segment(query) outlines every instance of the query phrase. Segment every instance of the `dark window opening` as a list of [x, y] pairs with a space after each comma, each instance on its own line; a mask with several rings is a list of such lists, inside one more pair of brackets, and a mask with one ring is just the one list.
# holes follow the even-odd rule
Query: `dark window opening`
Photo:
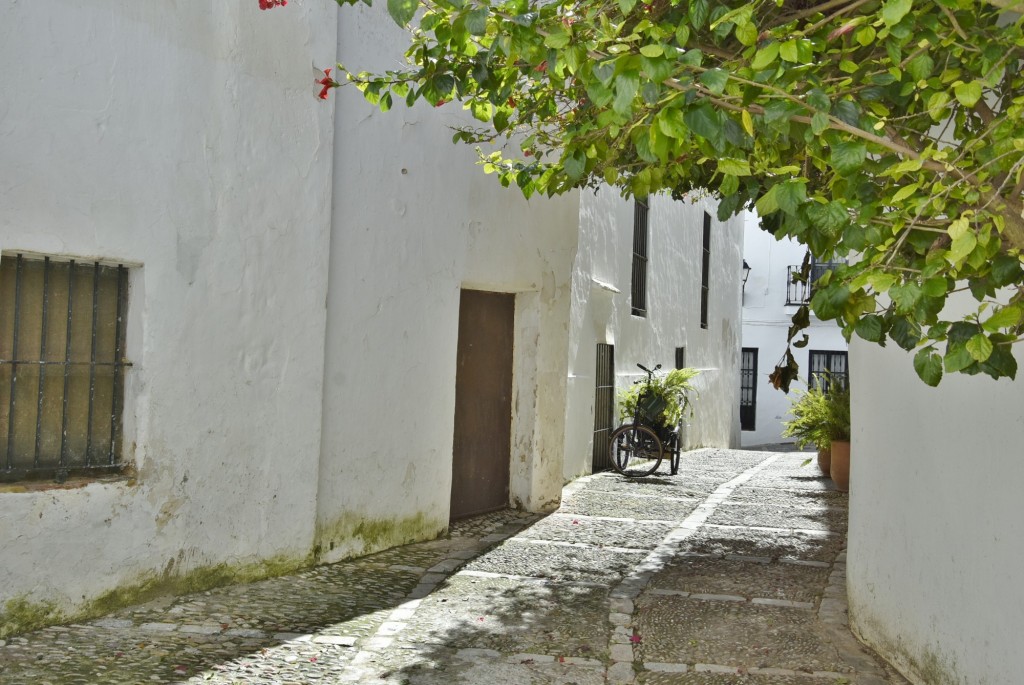
[[675, 368], [678, 369], [686, 368], [685, 362], [686, 352], [686, 347], [676, 347], [675, 350]]
[[758, 352], [758, 348], [742, 348], [741, 359], [740, 418], [741, 430], [750, 431], [755, 430], [756, 416], [756, 387]]
[[786, 306], [797, 306], [809, 303], [813, 295], [814, 285], [824, 274], [838, 266], [842, 262], [817, 262], [810, 255], [810, 271], [806, 282], [800, 280], [802, 271], [802, 265], [792, 265], [787, 267], [787, 289]]
[[633, 315], [645, 317], [647, 312], [647, 304], [646, 300], [647, 290], [648, 238], [648, 204], [641, 200], [635, 200], [634, 209], [633, 252], [631, 287], [631, 303]]
[[809, 354], [809, 383], [811, 388], [819, 388], [827, 392], [834, 384], [840, 387], [846, 387], [848, 383], [848, 353], [844, 351], [817, 351], [811, 350]]
[[30, 258], [20, 255], [0, 257], [0, 481], [56, 479], [59, 483], [70, 476], [120, 471], [121, 467], [121, 442], [125, 360], [125, 325], [128, 290], [127, 269], [121, 266]]
[[702, 250], [701, 285], [700, 300], [700, 325], [702, 329], [708, 329], [709, 314], [708, 310], [709, 306], [709, 283], [710, 261], [711, 216], [705, 211], [703, 225]]

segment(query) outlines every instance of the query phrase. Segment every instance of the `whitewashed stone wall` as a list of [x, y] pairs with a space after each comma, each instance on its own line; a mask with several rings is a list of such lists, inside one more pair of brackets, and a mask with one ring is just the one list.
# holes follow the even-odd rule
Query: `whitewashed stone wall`
[[1024, 381], [954, 374], [945, 377], [937, 388], [928, 388], [915, 376], [910, 355], [892, 345], [886, 348], [856, 340], [851, 344], [853, 393], [848, 578], [851, 625], [864, 640], [901, 668], [914, 682], [931, 685], [975, 684], [1012, 685], [1020, 682], [1019, 639], [1024, 630], [1024, 592], [1019, 581], [1024, 558], [1024, 519], [1021, 515], [1021, 485], [1024, 481]]
[[320, 425], [333, 133], [331, 111], [312, 95], [311, 62], [334, 53], [334, 7], [311, 2], [274, 14], [255, 11], [255, 3], [142, 3], [131, 0], [97, 2], [2, 3], [0, 18], [0, 250], [121, 261], [132, 267], [127, 340], [130, 361], [125, 404], [125, 454], [137, 467], [136, 479], [41, 489], [0, 488], [0, 611], [12, 600], [52, 604], [72, 612], [102, 593], [187, 576], [198, 569], [220, 568], [227, 576], [273, 560], [284, 566], [308, 563], [314, 531]]

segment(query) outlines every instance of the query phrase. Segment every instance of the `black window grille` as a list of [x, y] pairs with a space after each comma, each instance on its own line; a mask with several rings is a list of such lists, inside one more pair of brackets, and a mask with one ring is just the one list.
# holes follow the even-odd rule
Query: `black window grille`
[[837, 262], [812, 262], [808, 279], [804, 282], [801, 277], [802, 269], [800, 265], [792, 265], [787, 268], [787, 291], [786, 306], [808, 304], [813, 294], [814, 285], [826, 272], [832, 270], [841, 263]]
[[647, 203], [641, 200], [635, 200], [634, 208], [633, 252], [631, 286], [631, 303], [633, 315], [645, 317], [647, 313], [647, 304], [646, 300], [647, 290], [648, 240], [648, 218], [649, 208]]
[[755, 430], [756, 418], [756, 386], [758, 355], [758, 348], [742, 348], [741, 359], [740, 418], [741, 430], [751, 431]]
[[675, 368], [678, 369], [686, 368], [685, 362], [686, 360], [686, 347], [676, 347], [675, 350]]
[[608, 446], [610, 434], [615, 427], [615, 388], [614, 365], [614, 345], [598, 344], [597, 349], [594, 424], [592, 461], [592, 471], [596, 473], [611, 468], [611, 464]]
[[809, 362], [810, 384], [811, 388], [819, 388], [828, 392], [834, 383], [840, 387], [846, 387], [848, 380], [848, 353], [844, 351], [817, 351], [811, 350], [809, 354]]
[[711, 242], [711, 216], [705, 211], [703, 223], [702, 250], [701, 284], [700, 299], [700, 324], [702, 329], [708, 329], [709, 313], [709, 289]]
[[121, 467], [121, 443], [125, 358], [125, 326], [128, 291], [127, 270], [124, 266], [30, 258], [20, 255], [0, 257], [0, 481], [55, 479], [61, 482], [69, 476], [118, 471]]

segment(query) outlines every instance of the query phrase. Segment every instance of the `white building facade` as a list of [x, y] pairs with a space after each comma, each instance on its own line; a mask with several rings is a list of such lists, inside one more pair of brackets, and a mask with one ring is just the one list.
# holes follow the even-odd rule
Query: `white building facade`
[[[472, 149], [452, 145], [449, 126], [464, 120], [456, 106], [377, 113], [351, 89], [335, 90], [326, 104], [317, 99], [310, 65], [339, 59], [357, 70], [393, 67], [403, 38], [380, 7], [345, 10], [317, 2], [261, 14], [256, 7], [174, 8], [119, 1], [98, 6], [13, 4], [0, 9], [3, 103], [0, 107], [0, 406], [0, 550], [0, 632], [102, 611], [162, 593], [187, 591], [349, 557], [441, 534], [453, 518], [511, 505], [539, 512], [555, 508], [564, 482], [592, 470], [601, 448], [595, 413], [599, 346], [614, 346], [613, 378], [620, 387], [635, 378], [635, 364], [686, 362], [701, 369], [701, 397], [685, 438], [690, 446], [737, 444], [741, 221], [717, 222], [712, 202], [648, 200], [645, 304], [635, 311], [635, 203], [608, 190], [527, 201], [479, 172]], [[473, 480], [462, 460], [487, 453], [488, 488]]]
[[[799, 274], [807, 252], [806, 247], [791, 239], [778, 239], [761, 229], [756, 214], [747, 213], [744, 231], [743, 259], [749, 270], [743, 290], [741, 380], [741, 439], [743, 447], [793, 441], [782, 436], [783, 423], [788, 417], [792, 396], [772, 387], [767, 378], [785, 355], [788, 331], [797, 308], [808, 301], [813, 292], [813, 284], [793, 283], [792, 273]], [[840, 374], [848, 373], [848, 345], [835, 321], [822, 321], [810, 315], [810, 327], [801, 333], [808, 336], [808, 346], [791, 349], [801, 369], [800, 381], [793, 384], [791, 392], [806, 387], [811, 374], [824, 371]], [[828, 264], [811, 264], [811, 279], [828, 268]]]

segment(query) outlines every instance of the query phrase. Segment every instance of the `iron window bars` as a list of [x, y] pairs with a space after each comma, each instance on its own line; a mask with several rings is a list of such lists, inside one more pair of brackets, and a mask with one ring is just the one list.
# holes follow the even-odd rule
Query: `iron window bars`
[[634, 209], [633, 253], [631, 287], [631, 300], [632, 314], [638, 316], [645, 317], [647, 312], [646, 293], [648, 254], [648, 219], [649, 207], [647, 203], [641, 200], [635, 200]]
[[0, 257], [0, 461], [0, 482], [52, 479], [61, 482], [70, 476], [116, 472], [122, 469], [121, 437], [125, 366], [125, 327], [128, 290], [127, 267], [100, 264], [29, 258], [20, 255]]
[[801, 279], [801, 265], [792, 265], [787, 267], [787, 289], [786, 306], [796, 306], [809, 303], [812, 296], [814, 284], [828, 271], [833, 269], [841, 263], [837, 262], [812, 262], [809, 276], [806, 282]]

